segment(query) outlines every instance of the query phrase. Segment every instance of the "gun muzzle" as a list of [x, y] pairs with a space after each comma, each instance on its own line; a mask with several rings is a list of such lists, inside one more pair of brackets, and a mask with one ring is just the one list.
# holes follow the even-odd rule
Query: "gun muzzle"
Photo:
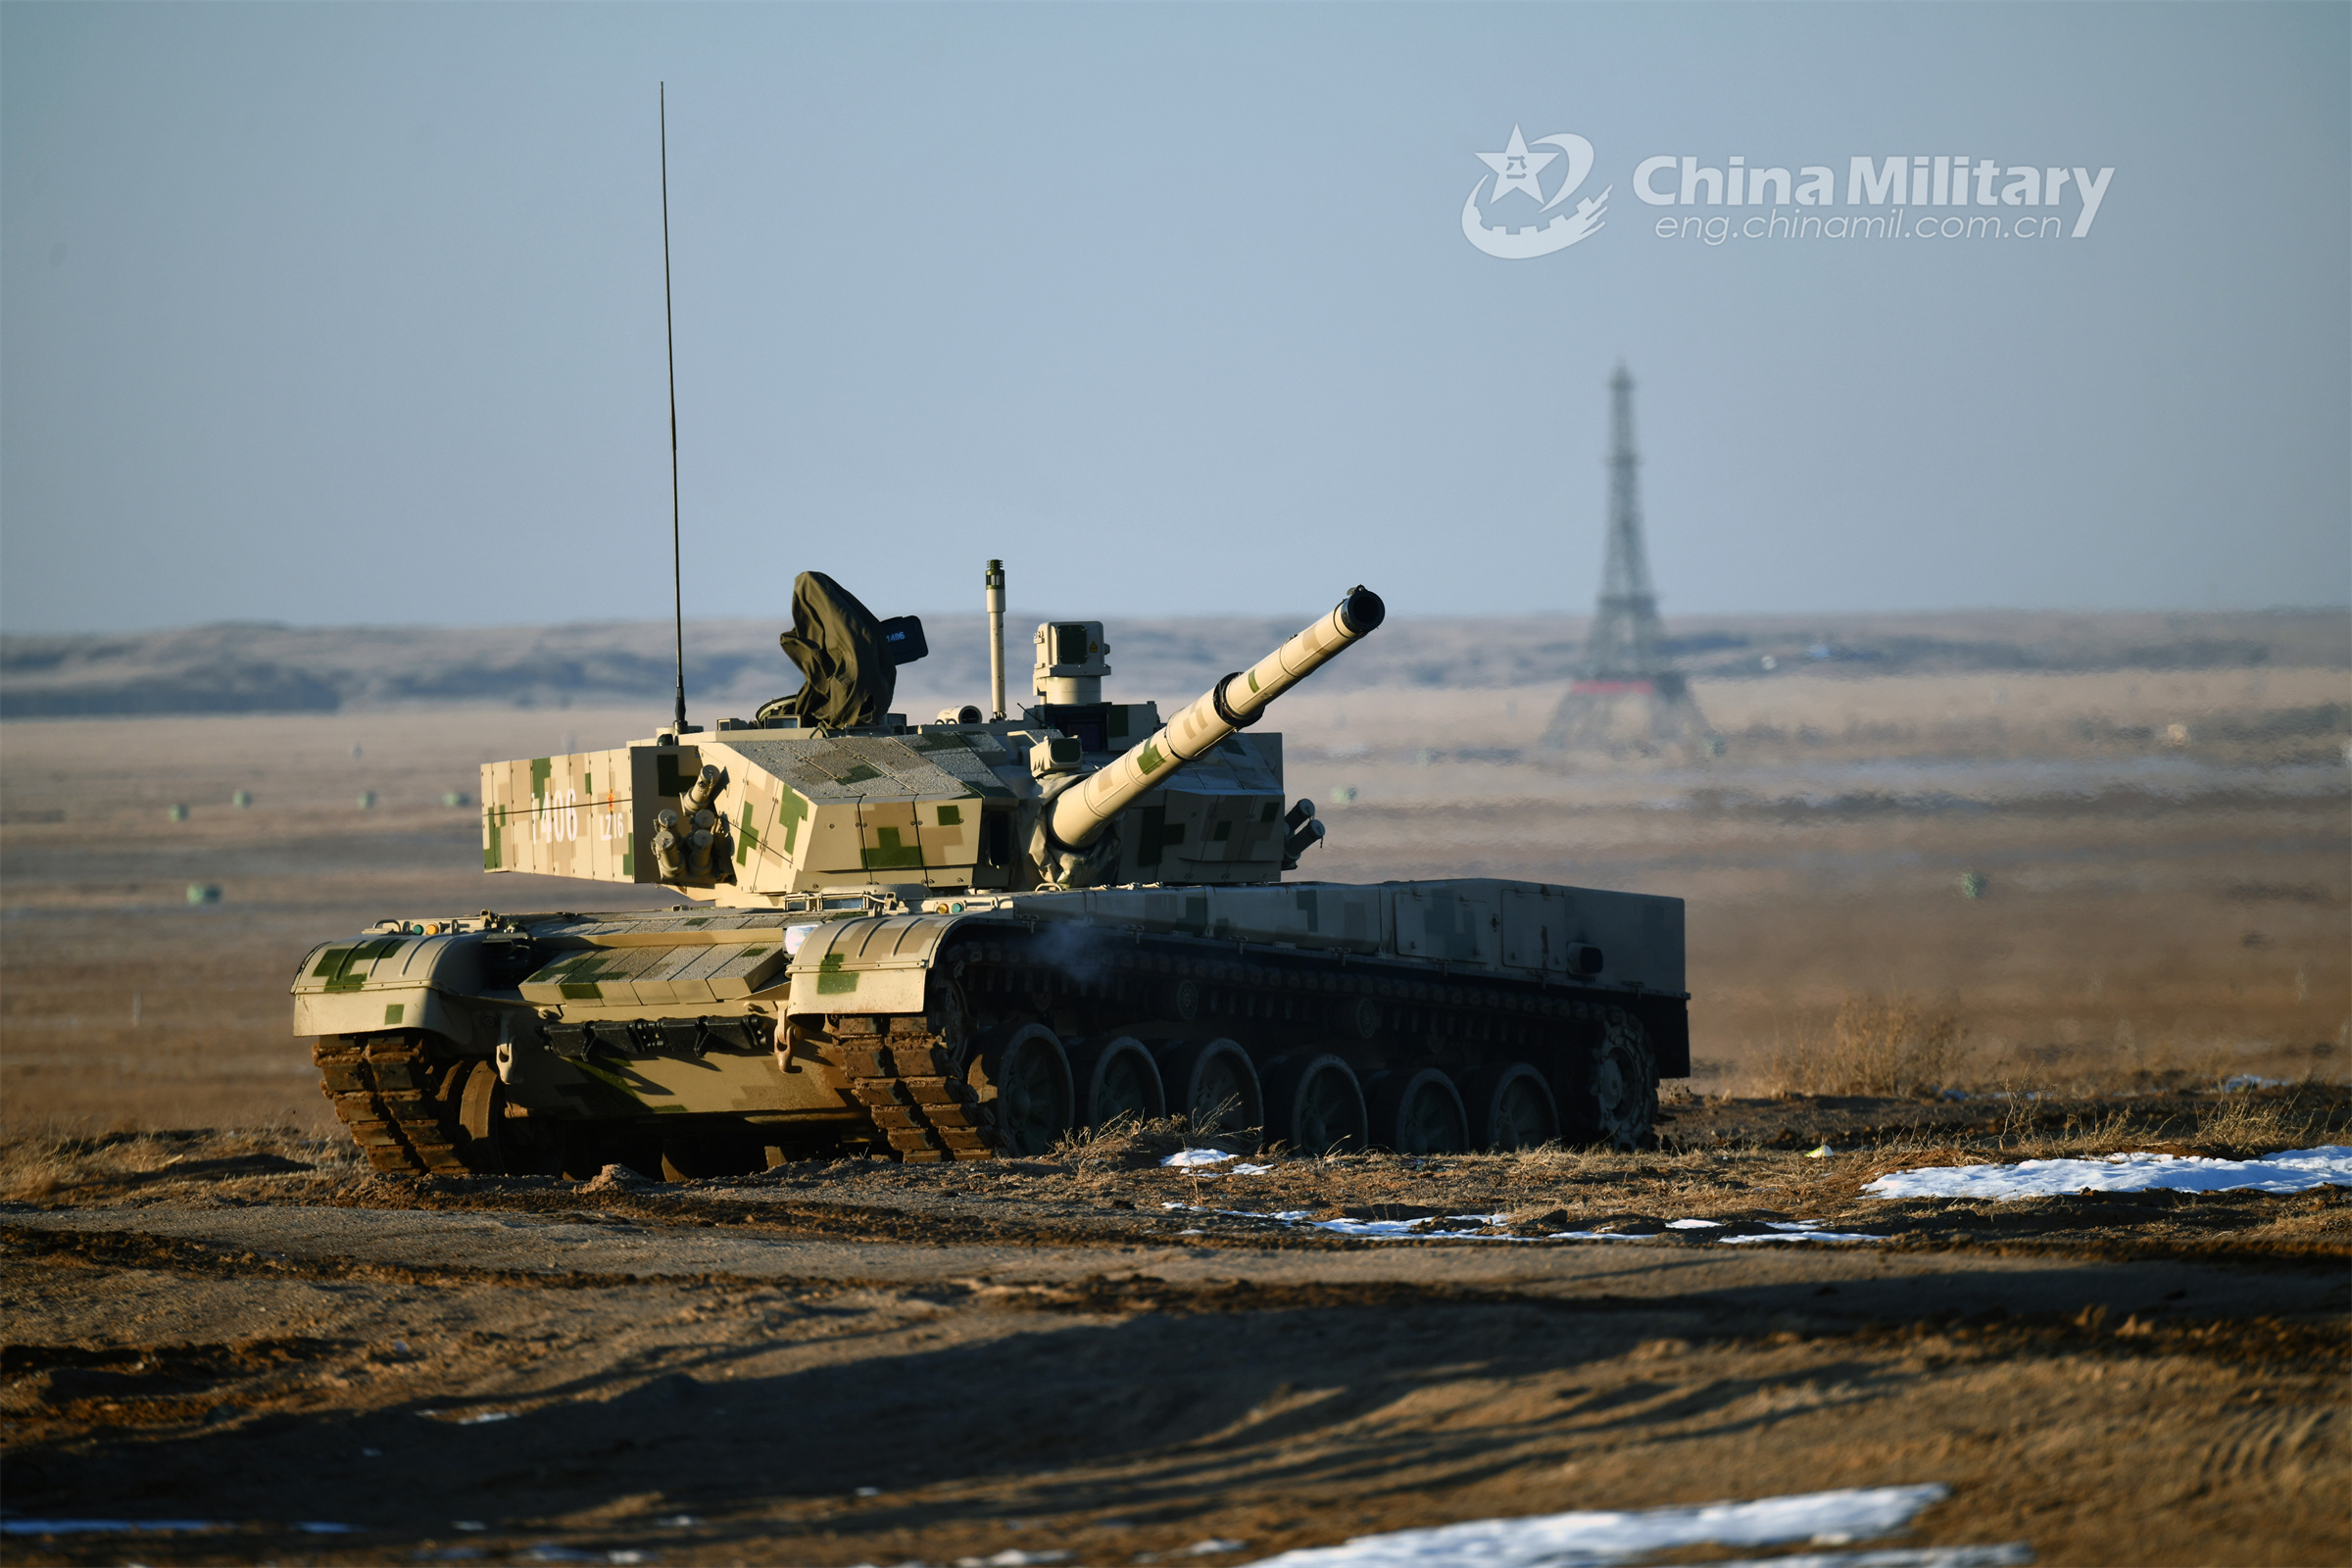
[[1360, 585], [1350, 590], [1334, 610], [1293, 637], [1250, 669], [1230, 674], [1151, 736], [1056, 798], [1047, 823], [1054, 840], [1080, 851], [1095, 841], [1117, 815], [1140, 796], [1164, 783], [1183, 766], [1256, 720], [1271, 702], [1379, 625], [1385, 617], [1385, 605], [1378, 595]]

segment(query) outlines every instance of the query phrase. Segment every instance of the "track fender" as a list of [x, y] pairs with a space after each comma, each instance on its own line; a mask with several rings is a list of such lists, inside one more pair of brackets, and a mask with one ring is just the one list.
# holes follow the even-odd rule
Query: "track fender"
[[808, 931], [790, 961], [790, 1012], [801, 1015], [845, 1012], [918, 1014], [925, 1012], [927, 977], [951, 931], [963, 921], [959, 916], [901, 915], [831, 922]]
[[486, 1053], [497, 1043], [499, 1007], [466, 1002], [482, 983], [477, 937], [463, 933], [443, 935], [369, 935], [321, 944], [305, 956], [291, 985], [295, 1036], [358, 1034], [392, 1029], [426, 1030], [456, 1043], [463, 1049]]

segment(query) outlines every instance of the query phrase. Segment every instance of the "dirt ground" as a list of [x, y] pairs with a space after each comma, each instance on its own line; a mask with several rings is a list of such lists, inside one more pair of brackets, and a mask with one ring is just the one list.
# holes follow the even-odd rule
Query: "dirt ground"
[[[947, 1173], [836, 1161], [710, 1184], [384, 1181], [336, 1141], [283, 990], [304, 949], [386, 915], [670, 903], [645, 890], [482, 876], [471, 807], [476, 762], [640, 736], [645, 714], [473, 709], [310, 716], [11, 722], [0, 731], [0, 1268], [7, 1516], [211, 1521], [203, 1532], [9, 1538], [10, 1561], [659, 1560], [663, 1562], [1152, 1561], [1237, 1562], [1365, 1533], [1495, 1515], [1747, 1498], [1853, 1485], [1941, 1482], [1954, 1489], [1898, 1545], [2026, 1543], [2043, 1563], [2342, 1562], [2352, 1555], [2344, 1194], [1884, 1202], [1860, 1188], [1895, 1165], [2136, 1147], [2244, 1155], [2343, 1141], [2352, 1041], [2352, 829], [2339, 742], [2164, 743], [2154, 696], [2104, 731], [2077, 724], [2107, 689], [2009, 682], [2004, 713], [2055, 692], [2031, 744], [1940, 757], [1918, 733], [1874, 761], [1870, 727], [1966, 696], [1899, 684], [1724, 694], [1736, 744], [1707, 768], [1549, 768], [1508, 755], [1538, 732], [1557, 693], [1301, 692], [1287, 721], [1293, 791], [1321, 802], [1332, 838], [1301, 872], [1336, 879], [1502, 873], [1686, 897], [1697, 1072], [1651, 1154], [1271, 1161], [1266, 1175], [1181, 1174], [1116, 1149]], [[1908, 996], [1958, 1031], [1941, 1097], [1770, 1096], [1856, 999]], [[1314, 1218], [1406, 1221], [1433, 1213], [1495, 1216], [1475, 1240], [1370, 1240], [1315, 1230]], [[2329, 688], [2274, 671], [2263, 690], [2209, 692], [2207, 710], [2308, 711]], [[1692, 1241], [1691, 1217], [1742, 1238], [1799, 1220], [1863, 1243]]]
[[[1652, 1155], [1270, 1158], [1261, 1174], [1221, 1176], [1159, 1168], [1160, 1143], [1104, 1140], [1060, 1159], [936, 1170], [847, 1160], [672, 1187], [631, 1177], [397, 1182], [368, 1174], [339, 1144], [291, 1136], [123, 1135], [7, 1164], [5, 1415], [11, 1515], [215, 1522], [135, 1540], [143, 1561], [507, 1559], [944, 1563], [1016, 1550], [1113, 1564], [1188, 1554], [1226, 1563], [1360, 1534], [1500, 1514], [1692, 1502], [1930, 1479], [1955, 1489], [1904, 1544], [2028, 1543], [2043, 1563], [2338, 1563], [2352, 1548], [2342, 1397], [2352, 1195], [2110, 1195], [1996, 1204], [1863, 1198], [1863, 1182], [1921, 1153], [1808, 1157], [1744, 1142], [1743, 1117], [1810, 1137], [1807, 1107], [1684, 1108], [1673, 1127], [1698, 1147]], [[1494, 1216], [1481, 1241], [1371, 1241], [1313, 1230], [1307, 1216], [1397, 1221], [1450, 1213]], [[17, 1561], [120, 1561], [122, 1540], [64, 1535], [15, 1539]], [[1779, 1219], [1875, 1242], [1736, 1245]], [[2307, 1137], [2343, 1127], [2352, 1098], [2304, 1094]], [[1561, 1229], [1616, 1231], [1617, 1241], [1544, 1241]]]

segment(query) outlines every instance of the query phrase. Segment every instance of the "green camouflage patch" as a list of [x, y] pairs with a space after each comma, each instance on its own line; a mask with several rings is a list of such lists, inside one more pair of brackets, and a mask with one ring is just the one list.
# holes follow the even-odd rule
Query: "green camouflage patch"
[[919, 868], [925, 863], [920, 845], [903, 845], [901, 829], [891, 826], [875, 828], [876, 846], [860, 850], [861, 864], [864, 869]]
[[858, 972], [846, 970], [842, 967], [844, 959], [840, 953], [828, 953], [820, 962], [817, 989], [819, 995], [836, 995], [853, 993], [858, 989]]
[[1138, 822], [1136, 864], [1140, 867], [1156, 867], [1162, 863], [1163, 853], [1166, 848], [1182, 844], [1185, 840], [1185, 824], [1180, 821], [1171, 827], [1166, 824], [1167, 808], [1163, 805], [1143, 808], [1137, 812]]

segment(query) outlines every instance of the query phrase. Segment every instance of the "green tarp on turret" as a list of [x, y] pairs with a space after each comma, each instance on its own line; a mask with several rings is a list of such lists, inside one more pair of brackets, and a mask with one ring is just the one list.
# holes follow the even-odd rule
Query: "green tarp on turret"
[[881, 623], [857, 598], [824, 573], [804, 571], [795, 580], [793, 599], [794, 626], [779, 636], [780, 647], [805, 675], [805, 686], [798, 692], [765, 705], [759, 712], [762, 720], [797, 714], [805, 724], [838, 729], [883, 723], [895, 691], [895, 665], [885, 646]]

